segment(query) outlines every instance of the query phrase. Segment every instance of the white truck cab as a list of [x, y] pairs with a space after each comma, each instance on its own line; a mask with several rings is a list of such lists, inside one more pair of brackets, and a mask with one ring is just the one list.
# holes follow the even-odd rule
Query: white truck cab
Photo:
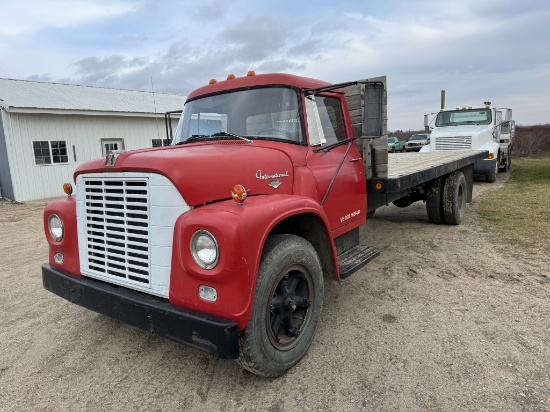
[[434, 126], [431, 132], [429, 144], [422, 148], [421, 152], [457, 150], [486, 150], [490, 153], [487, 158], [476, 163], [474, 167], [474, 174], [486, 176], [487, 181], [492, 182], [496, 181], [496, 176], [499, 170], [507, 171], [511, 165], [510, 157], [514, 123], [511, 119], [511, 109], [501, 109], [491, 106], [490, 102], [486, 101], [484, 105], [478, 106], [459, 107], [452, 109], [442, 109], [437, 115]]

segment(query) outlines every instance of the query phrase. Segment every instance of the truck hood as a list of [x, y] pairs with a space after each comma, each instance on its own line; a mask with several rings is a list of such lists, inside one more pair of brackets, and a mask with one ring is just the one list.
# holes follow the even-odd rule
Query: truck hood
[[231, 191], [236, 184], [241, 184], [247, 189], [248, 195], [271, 194], [290, 194], [293, 190], [294, 173], [292, 160], [285, 152], [269, 147], [254, 146], [250, 144], [234, 142], [195, 144], [132, 151], [120, 154], [113, 167], [105, 167], [105, 159], [97, 159], [83, 164], [77, 168], [74, 175], [75, 181], [78, 174], [128, 172], [150, 172], [162, 174], [171, 180], [188, 205], [193, 206], [231, 198]]
[[439, 127], [433, 130], [431, 134], [431, 138], [446, 137], [452, 137], [473, 136], [481, 133], [488, 130], [492, 131], [492, 125], [463, 125], [461, 126], [451, 126]]

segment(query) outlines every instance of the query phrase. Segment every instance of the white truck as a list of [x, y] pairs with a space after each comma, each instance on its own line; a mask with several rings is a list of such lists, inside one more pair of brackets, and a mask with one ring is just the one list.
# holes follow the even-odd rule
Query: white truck
[[[512, 119], [512, 110], [507, 108], [496, 108], [489, 102], [484, 102], [484, 105], [476, 106], [459, 107], [451, 109], [441, 109], [437, 115], [430, 137], [430, 142], [422, 148], [421, 152], [460, 150], [486, 150], [490, 153], [487, 158], [477, 162], [474, 166], [474, 174], [485, 176], [488, 182], [495, 182], [498, 171], [507, 172], [511, 166], [511, 157], [512, 143], [515, 130], [515, 123]], [[428, 131], [428, 115], [425, 115], [425, 126]]]

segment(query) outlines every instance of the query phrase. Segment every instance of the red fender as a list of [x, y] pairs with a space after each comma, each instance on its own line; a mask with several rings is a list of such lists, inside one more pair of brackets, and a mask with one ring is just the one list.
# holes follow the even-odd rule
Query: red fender
[[[322, 220], [329, 233], [327, 218], [318, 203], [309, 198], [292, 195], [249, 196], [242, 206], [231, 200], [196, 208], [182, 215], [175, 223], [169, 301], [173, 304], [237, 321], [240, 330], [244, 329], [249, 321], [257, 275], [259, 268], [263, 246], [273, 227], [286, 218], [300, 214], [314, 214]], [[190, 241], [193, 234], [199, 229], [208, 230], [217, 240], [220, 252], [219, 261], [216, 267], [210, 270], [201, 269], [193, 260], [190, 250]], [[201, 299], [197, 293], [201, 284], [216, 288], [218, 297], [216, 302], [209, 302]], [[336, 261], [336, 249], [331, 241], [332, 251]]]
[[[49, 264], [70, 273], [80, 276], [80, 270], [76, 212], [76, 199], [72, 196], [52, 202], [45, 206], [43, 217], [44, 229], [47, 240], [49, 244]], [[51, 237], [48, 226], [48, 220], [52, 213], [59, 216], [62, 221], [64, 229], [64, 234], [62, 239], [58, 242]], [[55, 253], [62, 253], [64, 258], [62, 264], [58, 264], [54, 260]]]

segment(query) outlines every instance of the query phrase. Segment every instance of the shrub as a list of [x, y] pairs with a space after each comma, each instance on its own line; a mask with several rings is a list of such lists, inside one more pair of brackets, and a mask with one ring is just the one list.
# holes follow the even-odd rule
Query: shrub
[[516, 126], [515, 135], [512, 145], [514, 154], [515, 156], [524, 157], [537, 156], [550, 151], [550, 125], [536, 125], [532, 126]]

